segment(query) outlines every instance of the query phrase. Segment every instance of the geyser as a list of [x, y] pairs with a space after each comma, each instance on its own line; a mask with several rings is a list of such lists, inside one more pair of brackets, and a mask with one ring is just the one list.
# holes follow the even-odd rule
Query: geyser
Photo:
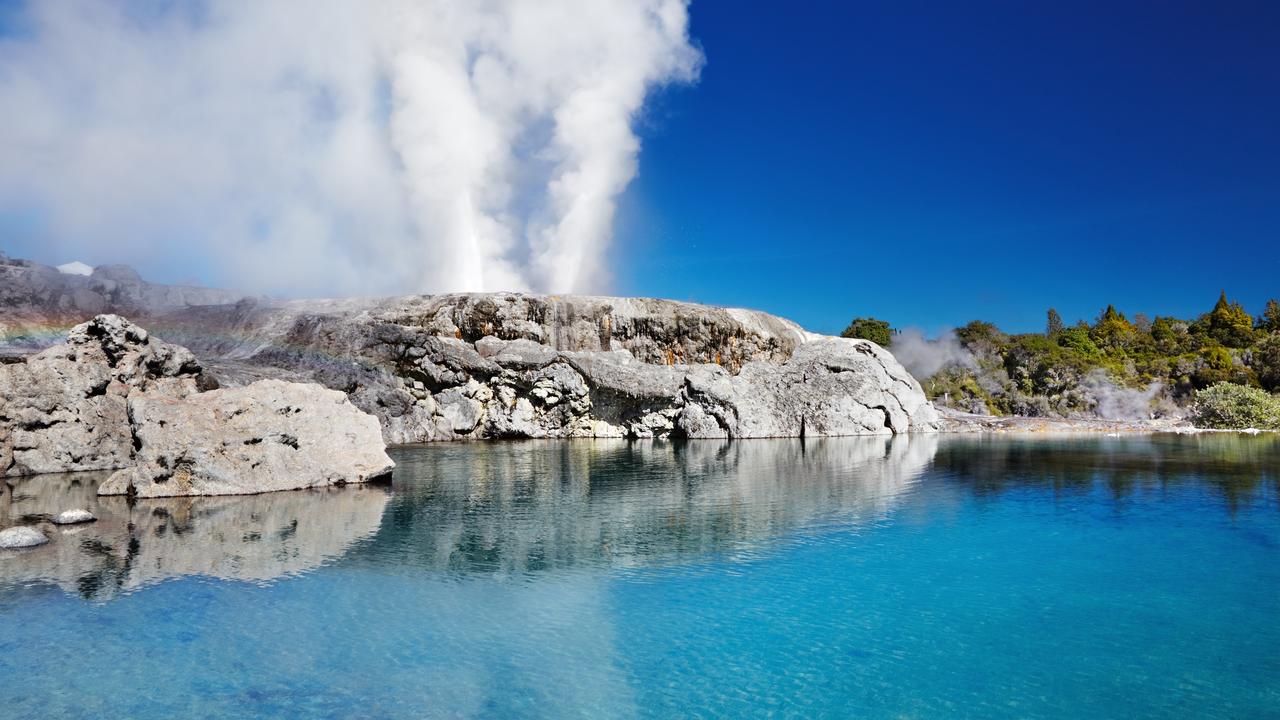
[[0, 151], [0, 205], [37, 219], [38, 233], [69, 255], [131, 262], [150, 268], [207, 267], [207, 281], [259, 290], [320, 294], [511, 289], [559, 292], [598, 288], [617, 196], [634, 176], [639, 143], [632, 123], [654, 86], [694, 80], [702, 57], [689, 41], [686, 0], [397, 1], [316, 3], [299, 0], [264, 2], [84, 3], [44, 0], [22, 6], [10, 35], [0, 41]]

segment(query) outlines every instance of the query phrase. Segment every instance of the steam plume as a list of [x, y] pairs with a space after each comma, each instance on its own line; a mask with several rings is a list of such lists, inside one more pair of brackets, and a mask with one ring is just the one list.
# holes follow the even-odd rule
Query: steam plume
[[978, 364], [972, 354], [960, 343], [953, 330], [947, 330], [934, 339], [927, 339], [922, 329], [911, 327], [903, 330], [894, 337], [890, 348], [895, 357], [913, 377], [922, 383], [945, 367], [957, 366], [976, 371]]
[[210, 267], [213, 275], [241, 287], [302, 293], [523, 289], [566, 291], [599, 288], [617, 197], [635, 175], [639, 144], [632, 123], [655, 86], [695, 80], [702, 57], [689, 40], [686, 0], [392, 0], [366, 3], [288, 0], [139, 3], [32, 0], [0, 49], [0, 212], [35, 214], [48, 238], [67, 254], [95, 261], [150, 260], [153, 265]]

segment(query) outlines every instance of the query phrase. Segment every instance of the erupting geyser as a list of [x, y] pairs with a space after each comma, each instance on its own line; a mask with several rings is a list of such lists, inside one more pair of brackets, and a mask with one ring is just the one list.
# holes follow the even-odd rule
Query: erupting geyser
[[317, 294], [507, 290], [568, 291], [598, 289], [616, 198], [635, 174], [639, 143], [631, 123], [654, 86], [695, 79], [701, 58], [689, 40], [686, 0], [401, 1], [376, 3], [242, 2], [176, 2], [142, 11], [125, 3], [77, 3], [52, 0], [25, 6], [24, 32], [0, 39], [0, 106], [12, 109], [0, 118], [0, 204], [22, 207], [46, 222], [41, 231], [72, 254], [112, 247], [113, 260], [209, 267], [207, 281], [262, 290]]

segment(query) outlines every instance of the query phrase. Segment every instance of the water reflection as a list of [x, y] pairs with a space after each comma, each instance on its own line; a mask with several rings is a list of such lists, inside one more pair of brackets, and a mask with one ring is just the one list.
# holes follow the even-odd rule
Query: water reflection
[[[52, 542], [29, 550], [0, 552], [0, 584], [50, 583], [87, 599], [102, 600], [169, 578], [192, 575], [243, 581], [265, 581], [311, 569], [343, 553], [353, 543], [376, 532], [390, 494], [384, 487], [334, 488], [244, 496], [142, 500], [131, 507], [123, 497], [98, 497], [95, 490], [105, 478], [104, 472], [40, 476], [0, 483], [0, 526], [37, 523]], [[60, 512], [71, 508], [86, 508], [98, 518], [97, 522], [75, 526], [53, 526], [46, 521]]]
[[601, 441], [505, 443], [404, 448], [397, 453], [397, 492], [375, 544], [376, 562], [461, 572], [521, 572], [603, 563], [615, 567], [676, 560], [724, 551], [750, 551], [756, 542], [817, 522], [864, 523], [883, 518], [901, 494], [927, 468], [940, 440], [933, 435], [809, 440], [656, 442]]
[[943, 443], [935, 458], [934, 468], [963, 483], [973, 494], [986, 495], [1027, 486], [1048, 487], [1057, 492], [1086, 492], [1101, 484], [1120, 499], [1147, 488], [1184, 484], [1202, 485], [1221, 495], [1229, 512], [1267, 492], [1280, 493], [1280, 434], [1257, 434], [1215, 433], [1188, 436], [1171, 434], [1113, 438], [1085, 437], [1042, 438], [992, 437], [955, 437]]
[[[303, 572], [340, 557], [345, 565], [376, 566], [385, 573], [518, 574], [570, 568], [621, 568], [698, 560], [712, 555], [754, 557], [772, 540], [817, 526], [864, 527], [883, 521], [897, 508], [941, 507], [964, 495], [989, 496], [1020, 488], [1083, 494], [1102, 487], [1116, 497], [1177, 484], [1196, 485], [1221, 495], [1230, 513], [1242, 504], [1280, 495], [1280, 436], [1227, 435], [1055, 438], [906, 436], [793, 440], [651, 442], [597, 440], [460, 444], [397, 448], [395, 489], [354, 487], [237, 497], [148, 500], [130, 506], [123, 498], [94, 495], [103, 473], [37, 477], [0, 484], [0, 527], [38, 522], [53, 542], [30, 550], [0, 552], [0, 585], [48, 582], [88, 599], [101, 600], [167, 578], [190, 575], [258, 582]], [[55, 514], [76, 507], [88, 508], [100, 521], [85, 526], [55, 527], [46, 521]]]

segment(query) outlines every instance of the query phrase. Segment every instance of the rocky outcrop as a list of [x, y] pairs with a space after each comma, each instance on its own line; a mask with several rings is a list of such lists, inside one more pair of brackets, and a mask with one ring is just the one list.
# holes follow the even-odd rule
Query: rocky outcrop
[[377, 420], [355, 408], [344, 394], [315, 385], [269, 380], [219, 391], [192, 354], [182, 347], [158, 341], [145, 330], [116, 315], [102, 315], [72, 329], [66, 342], [16, 363], [0, 364], [0, 477], [119, 468], [101, 490], [105, 494], [129, 494], [142, 497], [241, 494], [363, 482], [389, 474], [391, 467]]
[[126, 402], [131, 393], [145, 392], [155, 397], [183, 398], [210, 384], [193, 355], [187, 349], [154, 340], [147, 331], [116, 315], [103, 315], [72, 329], [64, 345], [55, 346], [17, 363], [0, 364], [0, 476], [118, 468], [128, 465], [133, 451], [128, 425]]
[[[378, 417], [387, 443], [518, 437], [781, 437], [915, 432], [937, 429], [937, 416], [916, 382], [885, 350], [868, 342], [812, 335], [790, 321], [759, 312], [653, 299], [499, 293], [276, 302], [180, 288], [143, 287], [127, 268], [98, 268], [88, 279], [10, 260], [10, 271], [42, 277], [58, 289], [80, 282], [118, 283], [111, 302], [138, 306], [149, 327], [168, 340], [190, 347], [224, 386], [241, 386], [266, 378], [315, 383], [346, 393], [356, 407]], [[25, 307], [58, 302], [82, 308], [61, 290], [30, 290], [45, 300], [27, 298]], [[12, 313], [0, 310], [0, 325]]]
[[150, 497], [247, 494], [358, 483], [389, 476], [394, 464], [386, 454], [377, 419], [356, 409], [342, 393], [314, 385], [264, 380], [243, 387], [215, 390], [181, 398], [143, 393], [128, 398], [129, 431], [136, 451], [133, 466], [114, 473], [99, 489], [99, 494]]
[[498, 293], [338, 301], [307, 301], [200, 308], [164, 318], [167, 335], [195, 345], [225, 383], [245, 382], [262, 377], [311, 380], [348, 393], [355, 405], [379, 417], [387, 442], [529, 437], [711, 437], [748, 438], [897, 433], [935, 430], [938, 417], [914, 379], [884, 350], [870, 342], [814, 335], [783, 319], [753, 311], [717, 308], [663, 300]]

